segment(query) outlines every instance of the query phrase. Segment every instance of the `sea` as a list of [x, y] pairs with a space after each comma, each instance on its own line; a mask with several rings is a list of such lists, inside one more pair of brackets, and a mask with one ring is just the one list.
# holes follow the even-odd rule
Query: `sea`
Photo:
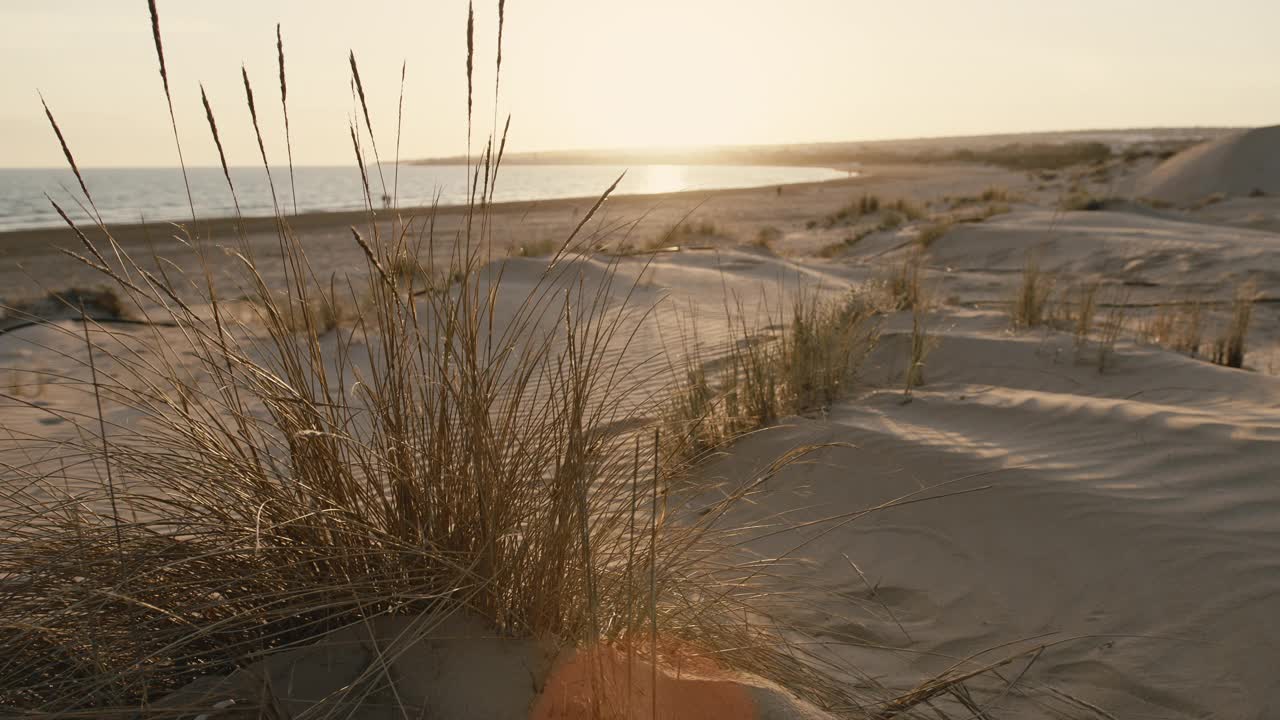
[[[626, 168], [603, 165], [508, 165], [501, 169], [493, 194], [494, 201], [530, 201], [598, 196], [626, 171], [614, 194], [655, 194], [681, 191], [743, 188], [825, 181], [849, 176], [845, 171], [814, 167], [707, 165], [643, 165]], [[289, 167], [272, 167], [270, 175], [261, 166], [230, 169], [230, 175], [243, 217], [272, 216], [277, 206], [285, 214], [362, 209], [365, 203], [360, 172], [357, 167], [295, 166], [291, 184]], [[81, 173], [104, 223], [115, 224], [190, 219], [191, 213], [181, 171], [176, 168], [84, 168]], [[49, 200], [54, 199], [77, 222], [90, 220], [78, 181], [69, 169], [0, 169], [0, 231], [60, 226], [62, 222]], [[463, 165], [400, 165], [369, 166], [371, 193], [376, 207], [393, 200], [399, 207], [466, 204], [469, 170]], [[199, 219], [235, 216], [233, 197], [221, 168], [201, 167], [187, 169], [192, 201]]]

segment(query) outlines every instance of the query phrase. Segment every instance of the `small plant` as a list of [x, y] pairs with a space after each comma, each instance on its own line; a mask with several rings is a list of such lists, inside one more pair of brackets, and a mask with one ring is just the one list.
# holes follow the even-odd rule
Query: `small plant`
[[708, 220], [696, 221], [689, 219], [685, 219], [670, 226], [658, 234], [647, 244], [646, 249], [651, 250], [660, 250], [670, 247], [688, 244], [694, 240], [712, 237], [729, 238], [731, 234], [719, 227], [713, 222]]
[[[734, 340], [723, 358], [716, 359], [717, 371], [711, 372], [698, 353], [687, 351], [683, 372], [661, 414], [668, 436], [676, 440], [666, 450], [674, 460], [688, 460], [720, 447], [740, 435], [770, 425], [782, 416], [826, 407], [851, 392], [864, 359], [879, 338], [875, 307], [862, 292], [852, 291], [841, 301], [802, 291], [793, 301], [789, 323], [776, 323], [767, 317], [759, 322], [750, 322], [740, 305], [730, 324]], [[775, 337], [763, 328], [780, 324], [783, 329]]]
[[1252, 283], [1246, 283], [1238, 287], [1233, 300], [1228, 324], [1214, 344], [1213, 363], [1232, 368], [1242, 368], [1246, 350], [1246, 339], [1251, 321], [1255, 290]]
[[904, 223], [905, 219], [903, 215], [895, 211], [888, 211], [882, 214], [879, 224], [876, 228], [881, 231], [887, 231], [896, 229]]
[[912, 309], [922, 301], [921, 284], [921, 275], [924, 255], [919, 245], [913, 250], [904, 254], [899, 264], [888, 266], [876, 283], [883, 292], [885, 308], [892, 311]]
[[1018, 198], [1006, 188], [993, 186], [986, 189], [979, 195], [970, 195], [944, 198], [949, 204], [950, 208], [954, 210], [968, 206], [982, 204], [1005, 203], [1014, 201]]
[[780, 354], [786, 381], [785, 397], [792, 411], [803, 411], [827, 406], [848, 393], [849, 387], [875, 339], [874, 311], [872, 305], [863, 294], [851, 291], [842, 302], [822, 299], [815, 293], [802, 293], [793, 305], [792, 320], [782, 338]]
[[1105, 201], [1092, 195], [1086, 191], [1081, 189], [1076, 189], [1065, 197], [1061, 204], [1061, 209], [1069, 211], [1097, 211], [1104, 210], [1106, 206]]
[[758, 231], [752, 244], [755, 247], [767, 250], [772, 250], [773, 244], [782, 238], [782, 232], [777, 228], [773, 226], [765, 226]]
[[1052, 315], [1052, 324], [1056, 327], [1067, 329], [1072, 332], [1076, 356], [1078, 361], [1087, 347], [1094, 327], [1098, 296], [1102, 285], [1098, 280], [1076, 286], [1061, 299]]
[[981, 222], [996, 216], [1010, 213], [1012, 209], [1008, 204], [998, 203], [994, 203], [987, 206], [982, 211], [977, 217]]
[[1197, 202], [1191, 208], [1197, 210], [1225, 201], [1227, 197], [1223, 192], [1215, 192], [1206, 196]]
[[917, 301], [912, 307], [912, 331], [908, 359], [908, 363], [904, 376], [904, 401], [909, 402], [912, 398], [912, 390], [925, 384], [925, 377], [924, 373], [926, 356], [932, 351], [933, 339], [929, 334], [926, 323], [927, 301]]
[[1127, 299], [1121, 299], [1120, 301], [1111, 303], [1110, 307], [1100, 328], [1097, 351], [1097, 365], [1099, 373], [1103, 373], [1114, 365], [1114, 347], [1125, 325], [1127, 310]]
[[1037, 258], [1033, 255], [1026, 260], [1019, 290], [1015, 297], [1011, 312], [1014, 326], [1022, 328], [1031, 328], [1041, 326], [1047, 318], [1047, 303], [1052, 291], [1052, 279], [1040, 270]]
[[818, 257], [829, 258], [837, 257], [856, 245], [867, 236], [874, 232], [874, 228], [863, 228], [857, 232], [846, 237], [840, 241], [826, 245], [819, 249], [817, 253]]
[[513, 255], [520, 257], [549, 257], [555, 254], [559, 247], [559, 243], [549, 237], [544, 239], [528, 241], [517, 246], [514, 250]]
[[888, 209], [900, 214], [907, 220], [914, 221], [922, 219], [926, 216], [925, 211], [919, 206], [905, 199], [900, 198], [886, 205]]
[[921, 227], [916, 237], [916, 241], [919, 246], [926, 249], [930, 248], [933, 244], [947, 233], [952, 228], [952, 223], [944, 221], [942, 222], [932, 223]]
[[72, 287], [64, 290], [48, 292], [45, 296], [36, 299], [14, 300], [7, 304], [0, 300], [0, 324], [22, 323], [63, 318], [77, 318], [81, 315], [100, 322], [131, 319], [133, 314], [118, 292], [108, 287]]
[[407, 281], [419, 277], [423, 272], [423, 268], [415, 253], [405, 246], [397, 251], [388, 259], [387, 269], [393, 276], [403, 281]]

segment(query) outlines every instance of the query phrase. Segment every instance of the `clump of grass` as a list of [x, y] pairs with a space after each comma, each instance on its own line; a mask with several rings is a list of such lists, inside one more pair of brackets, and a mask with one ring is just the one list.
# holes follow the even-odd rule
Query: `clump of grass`
[[1139, 325], [1138, 336], [1142, 341], [1157, 345], [1194, 356], [1199, 354], [1203, 346], [1204, 312], [1204, 304], [1198, 300], [1162, 304]]
[[1076, 189], [1065, 197], [1061, 203], [1061, 209], [1069, 211], [1097, 211], [1104, 210], [1106, 206], [1105, 200], [1096, 197], [1082, 189]]
[[1245, 283], [1237, 288], [1231, 307], [1229, 319], [1223, 331], [1214, 343], [1213, 362], [1230, 368], [1242, 368], [1244, 362], [1247, 335], [1251, 322], [1255, 291], [1253, 283]]
[[1202, 198], [1193, 205], [1192, 209], [1198, 210], [1225, 201], [1227, 198], [1226, 194], [1219, 192], [1214, 192]]
[[893, 210], [883, 213], [877, 226], [877, 230], [882, 231], [888, 231], [896, 229], [903, 225], [906, 220], [904, 216], [898, 212]]
[[969, 206], [982, 204], [1007, 203], [1015, 201], [1018, 197], [1004, 187], [991, 186], [978, 195], [969, 195], [943, 198], [949, 203], [951, 209], [958, 209]]
[[387, 269], [393, 276], [407, 281], [423, 274], [424, 269], [417, 256], [406, 247], [388, 259]]
[[945, 221], [933, 223], [921, 227], [916, 237], [916, 242], [923, 248], [928, 249], [951, 229], [953, 223]]
[[[823, 218], [822, 226], [828, 229], [840, 224], [847, 224], [872, 215], [882, 214], [881, 226], [885, 227], [883, 218], [893, 216], [899, 218], [891, 227], [896, 227], [907, 220], [919, 220], [926, 216], [925, 209], [905, 199], [900, 198], [890, 201], [883, 201], [879, 196], [864, 194], [837, 211]], [[811, 221], [810, 229], [818, 225], [817, 221]]]
[[707, 220], [696, 221], [691, 219], [684, 219], [668, 227], [652, 238], [645, 248], [649, 250], [656, 250], [686, 245], [698, 240], [710, 238], [727, 238], [732, 237], [731, 233], [716, 225], [713, 221]]
[[1075, 293], [1074, 310], [1071, 325], [1077, 357], [1088, 344], [1089, 337], [1094, 324], [1094, 318], [1097, 308], [1097, 300], [1101, 284], [1098, 280], [1079, 286]]
[[532, 240], [521, 243], [513, 249], [513, 255], [519, 257], [550, 257], [556, 254], [560, 244], [551, 238], [544, 238], [539, 240]]
[[908, 361], [904, 376], [904, 400], [911, 401], [913, 389], [925, 385], [925, 361], [933, 346], [933, 339], [928, 331], [927, 320], [928, 302], [918, 301], [912, 307], [912, 331], [908, 356]]
[[1127, 313], [1127, 298], [1121, 298], [1116, 301], [1112, 302], [1100, 326], [1097, 344], [1097, 367], [1100, 374], [1115, 366], [1115, 345], [1125, 328]]
[[359, 320], [362, 314], [359, 298], [352, 298], [348, 303], [342, 292], [332, 288], [324, 288], [317, 286], [303, 298], [291, 293], [247, 294], [241, 297], [251, 308], [256, 325], [289, 334], [325, 335], [341, 326], [349, 325]]
[[900, 262], [886, 266], [881, 272], [875, 282], [881, 293], [884, 307], [888, 310], [895, 311], [911, 309], [922, 303], [924, 296], [922, 292], [921, 278], [924, 255], [918, 244], [914, 249], [903, 254]]
[[767, 250], [773, 250], [772, 245], [782, 238], [782, 232], [777, 228], [773, 226], [766, 226], [759, 229], [754, 238], [752, 244], [755, 247]]
[[850, 292], [843, 301], [823, 300], [814, 293], [802, 294], [794, 304], [791, 321], [781, 339], [780, 355], [786, 374], [785, 395], [788, 409], [793, 412], [825, 407], [849, 393], [851, 384], [876, 338], [873, 306], [862, 293]]
[[118, 292], [107, 286], [94, 287], [73, 287], [58, 291], [53, 291], [40, 298], [16, 299], [6, 302], [0, 301], [0, 325], [11, 325], [15, 323], [26, 323], [63, 318], [74, 319], [82, 316], [98, 322], [127, 321], [133, 319], [133, 314]]
[[763, 329], [778, 322], [751, 323], [739, 305], [737, 318], [730, 321], [735, 329], [732, 342], [713, 373], [702, 359], [687, 353], [682, 377], [662, 413], [669, 437], [677, 439], [668, 452], [675, 458], [691, 458], [720, 447], [737, 436], [770, 425], [782, 416], [823, 408], [852, 392], [860, 366], [875, 344], [879, 333], [875, 309], [863, 293], [853, 291], [839, 301], [803, 291], [793, 300], [790, 318], [775, 335]]
[[843, 240], [826, 245], [819, 249], [817, 253], [819, 257], [828, 258], [838, 257], [848, 250], [855, 246], [874, 231], [874, 228], [863, 228], [858, 231], [845, 237]]
[[1008, 204], [998, 203], [993, 203], [985, 207], [977, 216], [981, 222], [996, 216], [1010, 213], [1013, 209]]
[[[822, 225], [828, 229], [838, 224], [856, 221], [861, 218], [879, 212], [881, 205], [881, 200], [878, 196], [865, 193], [826, 217], [822, 221]], [[810, 221], [813, 227], [818, 226], [818, 221]]]
[[915, 221], [925, 218], [927, 213], [918, 205], [906, 199], [900, 198], [886, 205], [886, 209], [899, 213], [908, 220]]
[[1048, 317], [1048, 301], [1052, 291], [1052, 278], [1040, 270], [1038, 258], [1031, 254], [1025, 263], [1020, 285], [1011, 308], [1011, 315], [1014, 327], [1031, 328], [1043, 325]]

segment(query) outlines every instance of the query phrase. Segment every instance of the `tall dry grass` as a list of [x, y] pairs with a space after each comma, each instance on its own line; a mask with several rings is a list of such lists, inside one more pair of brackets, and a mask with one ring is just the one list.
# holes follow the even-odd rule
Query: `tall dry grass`
[[1011, 307], [1011, 316], [1015, 327], [1030, 328], [1041, 326], [1048, 319], [1049, 299], [1052, 293], [1052, 278], [1040, 270], [1038, 258], [1033, 253], [1026, 260], [1019, 287]]
[[879, 317], [875, 306], [866, 292], [853, 290], [840, 297], [800, 288], [790, 300], [790, 314], [780, 318], [765, 309], [752, 313], [739, 303], [726, 313], [731, 332], [728, 346], [708, 353], [696, 342], [684, 348], [675, 386], [663, 406], [662, 419], [670, 440], [666, 453], [677, 465], [721, 448], [739, 436], [765, 427], [785, 416], [824, 408], [854, 392], [862, 365], [879, 338]]
[[1228, 367], [1243, 368], [1248, 331], [1251, 321], [1256, 292], [1255, 285], [1246, 281], [1236, 288], [1227, 322], [1214, 344], [1213, 362]]

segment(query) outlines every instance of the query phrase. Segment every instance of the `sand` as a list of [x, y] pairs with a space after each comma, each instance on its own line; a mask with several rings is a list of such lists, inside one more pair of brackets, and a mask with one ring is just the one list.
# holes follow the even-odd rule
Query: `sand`
[[1258, 193], [1280, 194], [1280, 125], [1238, 132], [1201, 145], [1172, 157], [1143, 178], [1138, 185], [1139, 196], [1180, 204], [1202, 202], [1217, 194], [1240, 197]]
[[[893, 313], [858, 394], [819, 414], [791, 418], [741, 441], [701, 470], [690, 494], [714, 493], [801, 443], [842, 443], [778, 476], [732, 520], [762, 526], [749, 548], [769, 557], [792, 552], [796, 561], [782, 618], [828, 642], [825, 650], [900, 690], [975, 654], [992, 661], [1018, 650], [1045, 648], [1004, 668], [1015, 689], [989, 696], [992, 717], [1263, 718], [1280, 714], [1280, 688], [1272, 663], [1280, 651], [1280, 487], [1274, 480], [1280, 460], [1280, 385], [1273, 360], [1280, 336], [1276, 305], [1258, 303], [1244, 370], [1233, 370], [1124, 338], [1105, 372], [1062, 331], [1011, 331], [1006, 307], [1030, 255], [1063, 282], [1102, 279], [1137, 321], [1154, 304], [1195, 296], [1221, 303], [1248, 277], [1262, 298], [1280, 298], [1280, 235], [1213, 206], [1195, 212], [1118, 203], [1101, 212], [1061, 212], [1055, 206], [1073, 180], [1068, 172], [1052, 182], [991, 168], [878, 168], [863, 179], [803, 187], [621, 200], [610, 205], [600, 227], [653, 211], [633, 233], [647, 239], [691, 209], [720, 228], [702, 249], [623, 259], [618, 272], [640, 280], [640, 303], [662, 302], [654, 322], [637, 335], [636, 353], [657, 353], [692, 308], [703, 349], [712, 355], [728, 335], [722, 318], [726, 294], [775, 306], [796, 285], [838, 292], [864, 282], [901, 256], [920, 224], [873, 233], [834, 258], [816, 258], [817, 249], [844, 238], [849, 228], [808, 226], [865, 191], [932, 202], [1001, 185], [1017, 195], [1007, 214], [955, 226], [929, 249], [926, 282], [939, 300], [928, 321], [938, 345], [926, 362], [926, 383], [904, 404], [901, 384], [911, 317]], [[340, 710], [346, 717], [488, 717], [581, 717], [571, 691], [584, 661], [620, 668], [618, 658], [556, 649], [534, 641], [497, 637], [479, 621], [459, 615], [430, 628], [403, 617], [341, 630], [318, 643], [200, 685], [166, 701], [200, 706], [190, 717], [235, 717], [234, 706], [215, 707], [237, 691], [269, 692], [292, 713]], [[54, 437], [71, 429], [57, 413], [91, 413], [83, 397], [31, 382], [31, 372], [74, 373], [77, 343], [49, 328], [27, 327], [0, 334], [0, 363], [28, 396], [0, 405], [5, 426]], [[661, 678], [658, 697], [683, 699], [666, 717], [823, 718], [824, 714], [764, 681], [694, 666]], [[5, 286], [24, 296], [84, 279], [63, 260], [12, 235], [0, 238]], [[495, 234], [508, 246], [557, 236], [586, 208], [572, 201], [498, 208]], [[349, 218], [315, 218], [302, 223], [314, 264], [337, 271], [359, 256], [347, 238]], [[927, 500], [795, 532], [769, 535], [780, 513], [792, 523], [844, 515], [908, 495]], [[1118, 166], [1108, 181], [1081, 180], [1096, 193], [1142, 184], [1147, 165]], [[546, 264], [533, 258], [509, 262], [507, 292], [518, 293]], [[1165, 176], [1242, 141], [1196, 149], [1144, 177]], [[669, 381], [657, 371], [637, 389], [636, 403]], [[770, 251], [748, 245], [766, 226], [779, 231]], [[1248, 212], [1276, 213], [1280, 199], [1254, 198]], [[1178, 193], [1199, 196], [1201, 188], [1179, 180]], [[253, 240], [265, 249], [274, 241], [265, 230]], [[584, 267], [603, 272], [607, 257]]]

